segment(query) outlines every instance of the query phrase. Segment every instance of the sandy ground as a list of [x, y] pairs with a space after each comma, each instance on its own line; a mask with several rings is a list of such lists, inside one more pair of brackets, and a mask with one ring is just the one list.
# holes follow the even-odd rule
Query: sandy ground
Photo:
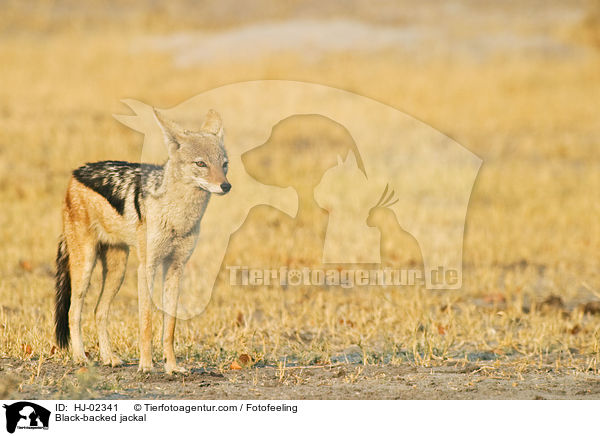
[[536, 368], [528, 367], [522, 373], [496, 366], [490, 361], [463, 363], [427, 368], [404, 364], [397, 366], [366, 366], [345, 364], [322, 367], [274, 368], [252, 368], [221, 373], [207, 369], [192, 369], [188, 375], [166, 375], [160, 372], [141, 375], [133, 365], [115, 369], [100, 367], [82, 368], [51, 363], [43, 365], [38, 375], [46, 382], [39, 383], [37, 378], [38, 366], [37, 362], [24, 362], [13, 359], [3, 359], [0, 363], [0, 380], [4, 380], [4, 386], [0, 386], [0, 396], [15, 399], [224, 399], [600, 399], [600, 375], [589, 374], [544, 366]]

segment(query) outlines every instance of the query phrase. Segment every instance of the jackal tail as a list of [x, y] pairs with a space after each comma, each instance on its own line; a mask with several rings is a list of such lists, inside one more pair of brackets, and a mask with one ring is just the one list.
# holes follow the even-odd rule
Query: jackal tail
[[61, 236], [58, 246], [56, 261], [56, 269], [55, 302], [55, 333], [57, 344], [60, 348], [68, 348], [70, 338], [69, 321], [69, 312], [71, 301], [71, 280], [69, 266], [69, 257], [65, 237]]

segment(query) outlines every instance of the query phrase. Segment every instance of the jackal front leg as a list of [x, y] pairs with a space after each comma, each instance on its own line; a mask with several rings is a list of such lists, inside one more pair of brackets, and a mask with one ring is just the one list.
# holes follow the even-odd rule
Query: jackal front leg
[[164, 288], [163, 299], [163, 341], [165, 364], [165, 372], [169, 374], [175, 372], [188, 372], [185, 368], [177, 366], [174, 348], [174, 335], [176, 323], [177, 310], [180, 287], [180, 282], [183, 272], [185, 264], [177, 261], [173, 261], [165, 266]]
[[138, 294], [140, 337], [140, 350], [139, 371], [148, 372], [153, 369], [152, 356], [152, 295], [154, 282], [155, 270], [155, 266], [147, 266], [145, 262], [141, 262], [138, 271]]

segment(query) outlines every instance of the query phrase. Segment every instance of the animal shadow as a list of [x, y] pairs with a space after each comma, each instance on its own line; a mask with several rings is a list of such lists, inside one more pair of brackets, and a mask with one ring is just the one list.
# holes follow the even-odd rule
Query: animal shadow
[[[298, 198], [298, 211], [295, 217], [291, 218], [277, 209], [264, 205], [253, 208], [243, 225], [231, 238], [229, 253], [252, 252], [244, 260], [244, 265], [262, 267], [266, 265], [277, 266], [321, 266], [325, 237], [330, 216], [315, 200], [315, 188], [319, 185], [324, 174], [338, 164], [338, 157], [353, 154], [359, 166], [364, 169], [361, 157], [353, 139], [345, 127], [322, 115], [294, 115], [281, 121], [273, 127], [271, 135], [265, 143], [243, 154], [242, 161], [249, 175], [264, 184], [284, 188], [291, 187], [296, 191]], [[250, 249], [250, 241], [254, 241], [250, 250], [243, 250], [244, 244]]]

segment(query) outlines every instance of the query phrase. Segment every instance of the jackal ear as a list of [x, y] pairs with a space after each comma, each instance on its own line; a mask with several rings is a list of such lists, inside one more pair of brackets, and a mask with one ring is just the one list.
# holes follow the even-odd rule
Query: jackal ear
[[222, 120], [219, 114], [215, 110], [211, 109], [208, 112], [202, 125], [201, 130], [213, 134], [223, 140], [224, 132]]
[[164, 115], [155, 108], [153, 108], [153, 113], [156, 120], [163, 134], [165, 143], [169, 154], [170, 155], [179, 149], [180, 145], [177, 139], [177, 133], [182, 129], [171, 121], [165, 118]]

